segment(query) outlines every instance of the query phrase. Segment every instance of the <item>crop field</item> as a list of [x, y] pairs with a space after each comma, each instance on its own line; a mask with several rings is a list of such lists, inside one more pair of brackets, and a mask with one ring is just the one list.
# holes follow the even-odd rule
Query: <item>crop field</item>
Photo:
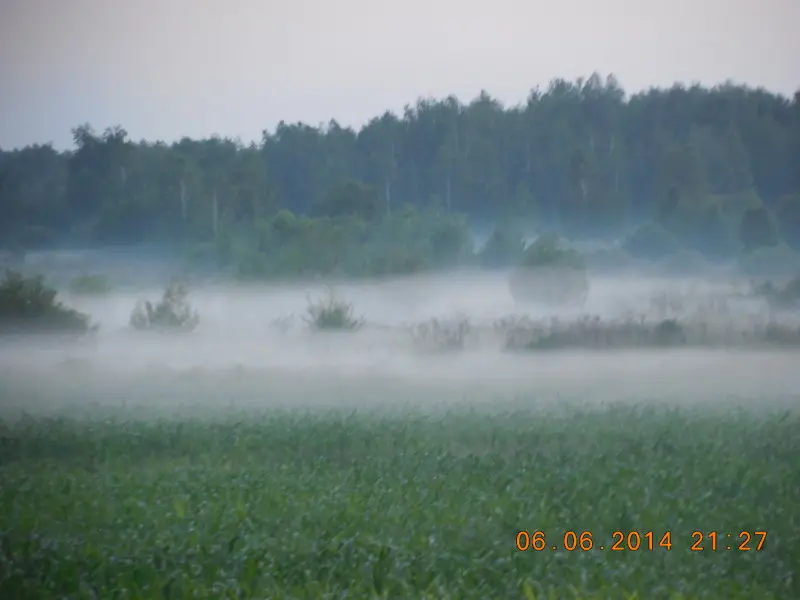
[[[182, 337], [123, 332], [133, 297], [119, 293], [73, 302], [104, 323], [91, 344], [18, 340], [0, 349], [0, 598], [603, 598], [798, 598], [800, 558], [800, 353], [791, 345], [733, 344], [730, 331], [710, 345], [685, 343], [668, 348], [566, 344], [533, 352], [504, 351], [510, 305], [488, 285], [449, 283], [345, 290], [369, 325], [353, 333], [303, 333], [286, 316], [304, 305], [305, 290], [269, 294], [199, 291], [194, 296], [202, 320], [197, 330]], [[590, 300], [590, 312], [611, 323], [629, 309], [664, 318], [652, 305], [653, 288], [609, 284]], [[464, 344], [451, 345], [452, 332], [430, 334], [436, 323], [469, 321]], [[761, 327], [745, 308], [729, 308], [727, 319], [749, 332]], [[414, 342], [443, 334], [447, 352], [423, 352]], [[513, 327], [527, 327], [545, 314], [513, 317]], [[677, 316], [700, 324], [701, 303]], [[623, 296], [636, 306], [620, 308]]]

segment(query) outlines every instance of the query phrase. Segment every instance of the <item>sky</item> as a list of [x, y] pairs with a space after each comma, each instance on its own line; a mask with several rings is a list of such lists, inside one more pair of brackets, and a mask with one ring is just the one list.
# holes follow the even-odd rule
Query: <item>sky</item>
[[524, 102], [531, 87], [545, 87], [553, 79], [613, 73], [628, 93], [678, 82], [714, 85], [730, 80], [791, 96], [800, 86], [800, 0], [408, 0], [404, 2], [371, 0], [0, 0], [0, 149], [50, 142], [58, 149], [72, 147], [72, 128], [87, 121], [98, 131], [121, 124], [133, 139], [174, 141], [184, 136], [197, 138], [215, 135], [260, 141], [263, 129], [273, 130], [279, 121], [319, 124], [333, 120], [357, 128], [387, 110], [398, 112], [419, 98], [454, 95], [466, 103], [484, 89], [507, 105]]

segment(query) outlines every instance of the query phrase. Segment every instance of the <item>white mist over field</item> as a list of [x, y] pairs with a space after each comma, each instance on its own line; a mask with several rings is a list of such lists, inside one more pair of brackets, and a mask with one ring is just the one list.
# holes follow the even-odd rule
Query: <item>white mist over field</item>
[[[110, 274], [112, 281], [146, 281], [140, 288], [125, 287], [101, 297], [59, 296], [68, 305], [90, 315], [102, 326], [93, 338], [77, 342], [28, 338], [4, 342], [0, 348], [0, 398], [3, 408], [59, 410], [78, 406], [200, 406], [204, 407], [310, 405], [397, 406], [405, 404], [476, 402], [489, 405], [503, 398], [588, 402], [645, 401], [659, 399], [690, 403], [749, 398], [800, 405], [800, 353], [768, 350], [712, 350], [564, 351], [528, 354], [503, 353], [502, 341], [492, 324], [511, 315], [568, 319], [584, 313], [612, 319], [651, 313], [655, 294], [669, 292], [691, 297], [727, 296], [727, 311], [741, 321], [763, 318], [765, 307], [752, 301], [737, 300], [737, 284], [696, 279], [656, 279], [641, 277], [594, 277], [586, 306], [579, 312], [555, 314], [541, 307], [516, 307], [508, 290], [507, 273], [459, 273], [368, 282], [339, 282], [331, 285], [337, 296], [352, 303], [355, 314], [366, 323], [358, 332], [312, 333], [304, 319], [309, 301], [323, 297], [329, 288], [320, 281], [291, 285], [236, 286], [197, 282], [191, 285], [189, 300], [201, 317], [199, 328], [188, 334], [141, 333], [130, 329], [127, 322], [138, 299], [158, 300], [170, 276], [164, 263], [154, 265], [150, 280], [137, 276], [146, 271], [140, 262]], [[444, 320], [458, 316], [469, 320], [472, 330], [464, 349], [454, 353], [427, 353], [415, 348], [408, 326], [434, 319]]]

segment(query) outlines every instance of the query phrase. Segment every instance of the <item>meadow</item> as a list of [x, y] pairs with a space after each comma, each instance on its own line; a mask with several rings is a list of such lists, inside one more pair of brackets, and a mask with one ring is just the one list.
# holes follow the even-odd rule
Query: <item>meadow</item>
[[[270, 325], [303, 303], [307, 290], [199, 290], [194, 296], [202, 321], [193, 333], [176, 337], [123, 331], [135, 294], [122, 293], [70, 302], [104, 322], [91, 342], [66, 347], [63, 342], [20, 341], [0, 346], [0, 598], [482, 598], [800, 598], [800, 468], [798, 352], [783, 348], [648, 348], [509, 353], [483, 335], [453, 353], [420, 353], [409, 338], [392, 337], [404, 322], [461, 312], [474, 322], [510, 313], [505, 290], [484, 280], [454, 279], [344, 289], [370, 326], [353, 333], [312, 334]], [[652, 283], [601, 281], [593, 289], [589, 309], [610, 319], [623, 297], [645, 309], [654, 290]], [[545, 533], [545, 549], [518, 551], [519, 531]]]
[[[8, 598], [784, 598], [796, 597], [800, 544], [797, 534], [799, 417], [784, 410], [757, 412], [729, 407], [699, 409], [641, 405], [532, 408], [522, 401], [516, 410], [458, 409], [395, 412], [321, 410], [169, 417], [142, 420], [107, 413], [104, 419], [39, 418], [22, 421], [4, 431], [2, 479], [2, 596]], [[544, 531], [550, 549], [518, 551], [518, 531]], [[572, 550], [564, 532], [591, 532], [593, 548]], [[652, 551], [644, 537], [638, 550], [630, 550], [628, 534], [655, 534]], [[739, 550], [741, 531], [753, 533], [750, 550]], [[702, 551], [692, 551], [694, 530], [703, 533]], [[620, 551], [611, 550], [616, 530], [626, 537]], [[715, 552], [707, 536], [712, 531], [722, 534]], [[754, 531], [768, 532], [760, 552]], [[657, 544], [668, 531], [672, 547]]]

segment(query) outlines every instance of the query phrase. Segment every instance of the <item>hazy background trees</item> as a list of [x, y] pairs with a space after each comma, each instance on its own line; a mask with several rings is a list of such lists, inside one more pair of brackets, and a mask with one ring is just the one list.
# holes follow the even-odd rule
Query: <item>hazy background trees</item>
[[[280, 123], [274, 131], [264, 131], [261, 143], [248, 145], [217, 137], [171, 143], [135, 141], [118, 125], [99, 133], [86, 123], [73, 129], [75, 149], [64, 153], [42, 144], [0, 153], [0, 242], [5, 248], [160, 243], [192, 248], [195, 256], [223, 264], [235, 262], [240, 271], [263, 274], [280, 269], [266, 266], [264, 257], [279, 252], [293, 264], [288, 271], [331, 271], [349, 263], [351, 271], [412, 271], [427, 264], [451, 264], [465, 253], [464, 231], [489, 230], [501, 221], [575, 237], [632, 237], [627, 247], [646, 255], [667, 251], [675, 245], [714, 260], [770, 248], [800, 247], [800, 91], [791, 99], [760, 90], [728, 84], [712, 88], [675, 86], [627, 96], [613, 76], [603, 79], [596, 74], [583, 81], [554, 80], [546, 90], [532, 90], [525, 104], [505, 108], [485, 91], [466, 105], [451, 97], [440, 100], [422, 99], [399, 115], [386, 112], [356, 131], [333, 122], [323, 126]], [[324, 257], [311, 260], [304, 254], [325, 247]], [[368, 243], [374, 252], [366, 259], [358, 253]]]

